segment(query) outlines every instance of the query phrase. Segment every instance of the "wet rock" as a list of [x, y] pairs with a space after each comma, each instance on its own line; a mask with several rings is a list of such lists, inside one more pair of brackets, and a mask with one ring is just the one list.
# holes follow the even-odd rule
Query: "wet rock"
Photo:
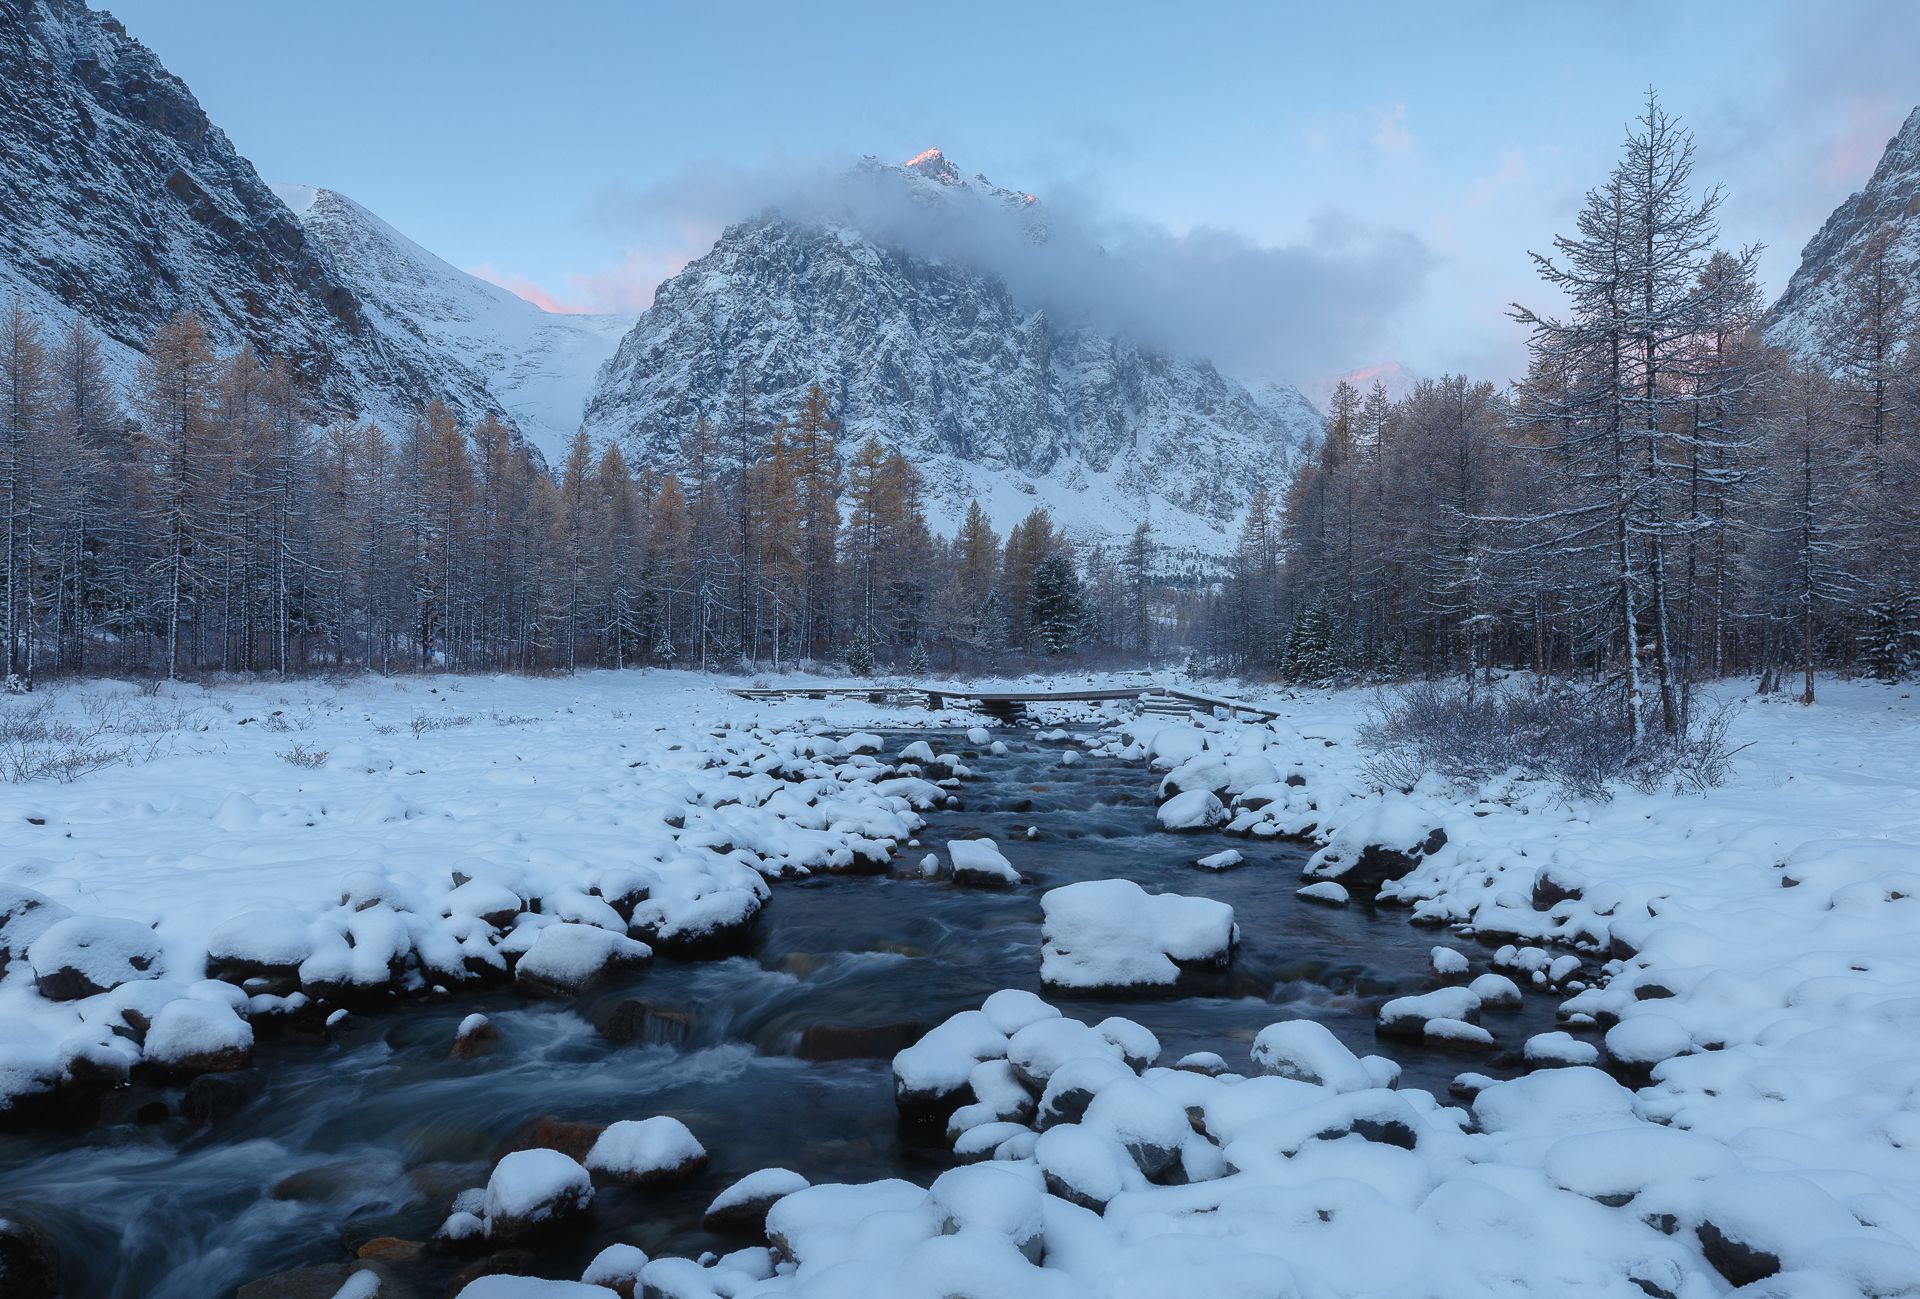
[[799, 1058], [817, 1062], [862, 1059], [889, 1059], [901, 1050], [914, 1044], [930, 1027], [924, 1022], [910, 1020], [880, 1025], [812, 1025], [803, 1030], [794, 1052]]
[[167, 1002], [156, 1015], [145, 1037], [144, 1051], [148, 1062], [174, 1075], [194, 1075], [231, 1072], [251, 1065], [254, 1037], [252, 1027], [225, 1003], [183, 997]]
[[515, 1152], [537, 1149], [557, 1151], [576, 1161], [583, 1159], [604, 1130], [603, 1126], [590, 1123], [569, 1121], [550, 1116], [543, 1116], [526, 1121], [507, 1136], [495, 1150], [496, 1161]]
[[240, 1287], [234, 1299], [334, 1299], [356, 1274], [369, 1273], [374, 1279], [374, 1288], [370, 1291], [357, 1289], [346, 1292], [369, 1299], [415, 1299], [416, 1291], [400, 1282], [397, 1276], [383, 1264], [371, 1261], [356, 1261], [351, 1263], [329, 1264], [293, 1270], [258, 1279]]
[[417, 1263], [426, 1255], [427, 1246], [422, 1242], [387, 1236], [370, 1239], [355, 1250], [356, 1259], [396, 1266], [409, 1266]]
[[489, 1053], [500, 1043], [499, 1031], [486, 1016], [477, 1013], [467, 1016], [459, 1025], [449, 1054], [450, 1058], [466, 1060], [474, 1059]]
[[581, 1275], [581, 1283], [609, 1289], [621, 1299], [632, 1299], [650, 1293], [643, 1288], [641, 1276], [650, 1261], [645, 1252], [630, 1244], [617, 1243], [608, 1246], [595, 1256]]
[[[449, 1299], [453, 1299], [473, 1281], [489, 1276], [532, 1276], [538, 1269], [538, 1258], [532, 1251], [522, 1248], [511, 1248], [493, 1253], [468, 1265], [453, 1276], [445, 1293]], [[244, 1295], [237, 1299], [247, 1299]]]
[[57, 1299], [61, 1293], [59, 1257], [51, 1239], [37, 1227], [19, 1219], [0, 1216], [0, 1293], [11, 1299]]
[[694, 904], [671, 911], [663, 900], [651, 900], [637, 907], [631, 917], [631, 932], [664, 954], [683, 959], [703, 959], [743, 953], [752, 947], [754, 929], [765, 904], [759, 895], [744, 889], [734, 889], [704, 896]]
[[181, 1108], [184, 1116], [196, 1124], [205, 1125], [215, 1123], [236, 1113], [264, 1090], [265, 1080], [250, 1070], [208, 1073], [197, 1076], [186, 1087]]
[[1564, 866], [1548, 866], [1538, 871], [1532, 888], [1531, 901], [1534, 911], [1545, 912], [1562, 901], [1579, 900], [1584, 896], [1585, 879]]
[[1449, 986], [1424, 994], [1393, 999], [1382, 1005], [1377, 1017], [1376, 1032], [1385, 1037], [1418, 1038], [1425, 1036], [1429, 1022], [1443, 1021], [1472, 1025], [1477, 1021], [1481, 1005], [1479, 997], [1467, 987]]
[[282, 1201], [311, 1202], [332, 1199], [364, 1183], [365, 1167], [358, 1161], [340, 1161], [301, 1170], [281, 1179], [270, 1191], [271, 1198]]
[[1421, 860], [1438, 852], [1449, 840], [1443, 828], [1435, 828], [1412, 850], [1403, 850], [1376, 844], [1367, 846], [1361, 851], [1352, 868], [1340, 877], [1349, 888], [1377, 890], [1386, 883], [1400, 879], [1411, 873]]
[[635, 999], [627, 999], [618, 1003], [599, 1020], [597, 1027], [601, 1035], [611, 1041], [676, 1046], [684, 1045], [692, 1036], [694, 1022], [691, 1011], [660, 1007]]
[[521, 991], [540, 996], [565, 997], [575, 996], [613, 972], [645, 964], [652, 956], [650, 947], [627, 936], [585, 924], [561, 922], [544, 927], [514, 968], [515, 984]]

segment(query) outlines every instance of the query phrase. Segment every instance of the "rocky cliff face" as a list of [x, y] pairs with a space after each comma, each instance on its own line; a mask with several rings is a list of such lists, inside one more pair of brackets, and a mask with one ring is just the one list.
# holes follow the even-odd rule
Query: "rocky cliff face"
[[[607, 367], [586, 409], [586, 426], [598, 436], [623, 438], [649, 464], [674, 465], [682, 436], [701, 415], [724, 425], [743, 401], [761, 423], [796, 410], [808, 386], [818, 381], [832, 399], [848, 444], [873, 436], [906, 452], [926, 476], [935, 514], [948, 525], [978, 496], [1003, 530], [1040, 502], [1071, 528], [1088, 535], [1125, 533], [1144, 517], [1171, 543], [1219, 553], [1253, 489], [1285, 481], [1300, 447], [1319, 432], [1318, 414], [1290, 387], [1260, 399], [1204, 361], [1175, 357], [1083, 324], [1063, 324], [1016, 298], [1001, 278], [952, 257], [920, 255], [837, 214], [794, 219], [771, 211], [727, 229], [713, 250], [665, 283]], [[1044, 210], [1030, 195], [962, 177], [948, 159], [931, 150], [898, 169], [863, 163], [916, 204], [968, 203], [1012, 217], [1036, 244], [1047, 240]]]
[[56, 321], [78, 312], [112, 342], [112, 357], [124, 372], [153, 330], [176, 311], [196, 311], [222, 346], [248, 344], [290, 357], [328, 411], [372, 415], [396, 425], [427, 397], [445, 397], [466, 419], [501, 406], [470, 367], [371, 317], [349, 279], [201, 109], [189, 90], [112, 18], [75, 0], [0, 0], [0, 296], [17, 292], [37, 315]]
[[1883, 231], [1890, 241], [1890, 256], [1916, 294], [1920, 296], [1920, 108], [1916, 108], [1887, 147], [1866, 186], [1841, 203], [1803, 250], [1801, 263], [1772, 312], [1767, 331], [1768, 341], [1803, 352], [1813, 350], [1820, 332], [1819, 324], [1843, 299], [1861, 253], [1870, 239]]

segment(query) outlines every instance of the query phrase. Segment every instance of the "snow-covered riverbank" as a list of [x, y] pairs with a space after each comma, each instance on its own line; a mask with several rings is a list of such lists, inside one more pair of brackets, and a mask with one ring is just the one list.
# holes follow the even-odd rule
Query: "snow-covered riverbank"
[[752, 707], [692, 673], [605, 673], [567, 679], [453, 678], [166, 687], [150, 698], [128, 683], [94, 682], [0, 703], [15, 712], [42, 704], [82, 733], [40, 747], [116, 750], [139, 725], [136, 756], [77, 778], [0, 787], [0, 1108], [68, 1084], [109, 1085], [144, 1058], [187, 1073], [245, 1062], [255, 1019], [356, 1005], [508, 973], [564, 993], [606, 963], [645, 961], [651, 947], [723, 946], [753, 921], [771, 878], [822, 870], [880, 870], [944, 793], [929, 780], [899, 777], [868, 752], [878, 744], [816, 738], [883, 720], [896, 726], [943, 720], [930, 712], [905, 719], [853, 701], [784, 706], [761, 731]]
[[[1920, 710], [1897, 689], [1828, 683], [1818, 708], [1755, 703], [1736, 722], [1733, 780], [1706, 795], [1620, 793], [1610, 803], [1566, 805], [1541, 788], [1372, 790], [1353, 738], [1368, 699], [1359, 693], [1278, 697], [1275, 725], [1118, 721], [1087, 747], [1139, 760], [1141, 782], [1190, 792], [1167, 828], [1222, 820], [1249, 836], [1308, 835], [1324, 845], [1306, 871], [1363, 899], [1387, 849], [1403, 851], [1380, 895], [1435, 931], [1434, 996], [1383, 1010], [1383, 1029], [1456, 1044], [1465, 1076], [1455, 1097], [1393, 1087], [1392, 1045], [1362, 1059], [1307, 1021], [1288, 1021], [1226, 1058], [1159, 1059], [1153, 1035], [1124, 1020], [1077, 1029], [1022, 992], [908, 1056], [919, 1076], [957, 1079], [951, 1137], [969, 1166], [934, 1183], [812, 1188], [774, 1210], [771, 1245], [718, 1261], [655, 1260], [645, 1282], [664, 1294], [1193, 1296], [1579, 1294], [1705, 1296], [1747, 1281], [1764, 1295], [1920, 1295], [1920, 789]], [[689, 673], [604, 674], [562, 679], [473, 678], [169, 689], [160, 697], [180, 724], [142, 765], [113, 765], [72, 782], [0, 786], [0, 1082], [24, 1099], [68, 1076], [102, 1084], [140, 1062], [232, 1068], [265, 1017], [367, 1005], [509, 969], [551, 993], [648, 947], [721, 948], [752, 922], [770, 877], [919, 863], [903, 850], [952, 771], [952, 755], [875, 753], [857, 729], [970, 720], [840, 701], [749, 705]], [[1502, 991], [1492, 965], [1564, 1002], [1567, 1031], [1522, 1042], [1480, 1009]], [[132, 686], [101, 682], [51, 694], [63, 715], [101, 716], [102, 700], [138, 700]], [[1559, 1068], [1493, 1084], [1492, 1050]], [[503, 1279], [471, 1295], [545, 1297], [535, 1283]], [[88, 976], [125, 983], [84, 996]]]

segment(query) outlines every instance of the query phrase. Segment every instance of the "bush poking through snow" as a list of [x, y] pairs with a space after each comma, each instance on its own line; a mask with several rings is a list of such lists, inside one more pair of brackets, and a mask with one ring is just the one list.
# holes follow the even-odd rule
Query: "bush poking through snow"
[[83, 698], [78, 719], [57, 716], [54, 699], [40, 698], [24, 704], [10, 703], [0, 709], [0, 779], [15, 784], [47, 779], [62, 784], [118, 763], [143, 763], [158, 757], [175, 735], [187, 728], [188, 716], [183, 708], [90, 696]]
[[1525, 778], [1550, 784], [1566, 797], [1605, 801], [1611, 797], [1609, 783], [1619, 780], [1642, 792], [1669, 786], [1695, 791], [1722, 784], [1735, 751], [1726, 738], [1733, 714], [1727, 707], [1690, 720], [1682, 735], [1632, 742], [1620, 689], [1613, 685], [1584, 690], [1563, 686], [1543, 694], [1511, 683], [1473, 684], [1450, 680], [1414, 684], [1378, 698], [1358, 739], [1371, 752], [1364, 774], [1385, 788], [1409, 790], [1431, 772], [1467, 789], [1515, 771]]
[[329, 751], [315, 748], [297, 742], [289, 749], [279, 752], [278, 756], [291, 765], [308, 769], [317, 769], [325, 766], [329, 756]]

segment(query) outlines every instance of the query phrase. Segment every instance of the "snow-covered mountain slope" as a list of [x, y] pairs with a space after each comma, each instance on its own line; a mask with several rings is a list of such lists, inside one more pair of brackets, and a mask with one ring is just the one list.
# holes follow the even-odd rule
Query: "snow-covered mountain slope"
[[362, 206], [330, 189], [277, 183], [272, 188], [296, 216], [311, 241], [328, 255], [353, 289], [369, 321], [385, 335], [411, 340], [418, 348], [466, 368], [525, 437], [557, 464], [577, 429], [595, 374], [637, 319], [631, 315], [577, 315], [548, 312], [506, 290], [455, 268]]
[[1870, 239], [1884, 230], [1890, 241], [1890, 258], [1916, 294], [1920, 294], [1920, 108], [1915, 108], [1889, 143], [1866, 186], [1841, 203], [1804, 248], [1801, 262], [1772, 311], [1766, 334], [1768, 341], [1804, 354], [1816, 348], [1821, 323], [1843, 299], [1861, 253]]
[[[908, 251], [898, 239], [862, 227], [863, 211], [822, 210], [798, 219], [770, 211], [727, 228], [713, 250], [658, 287], [654, 304], [622, 342], [587, 406], [586, 425], [596, 436], [624, 438], [648, 464], [671, 466], [686, 432], [702, 414], [724, 426], [745, 392], [752, 420], [763, 423], [796, 411], [809, 384], [822, 384], [842, 421], [845, 448], [871, 435], [906, 452], [925, 475], [935, 525], [949, 529], [977, 496], [1003, 531], [1039, 503], [1080, 536], [1117, 536], [1148, 518], [1165, 543], [1217, 554], [1228, 548], [1236, 519], [1257, 486], [1285, 484], [1300, 447], [1318, 435], [1320, 419], [1291, 388], [1263, 401], [1205, 361], [1181, 359], [1086, 325], [1059, 322], [1016, 298], [1003, 279], [953, 256]], [[1039, 246], [1049, 238], [1044, 208], [1031, 195], [966, 178], [935, 149], [897, 168], [866, 160], [857, 175], [948, 219], [1016, 221], [1019, 235]]]
[[0, 289], [20, 291], [29, 308], [56, 325], [78, 313], [112, 341], [111, 358], [123, 372], [152, 331], [176, 311], [196, 311], [222, 346], [252, 345], [291, 357], [327, 412], [368, 414], [398, 422], [429, 396], [444, 397], [469, 419], [494, 404], [472, 371], [374, 322], [342, 273], [201, 109], [189, 90], [115, 20], [75, 0], [0, 0]]
[[1338, 384], [1343, 381], [1352, 385], [1364, 398], [1377, 383], [1383, 386], [1389, 399], [1395, 401], [1403, 400], [1424, 377], [1397, 362], [1389, 361], [1326, 377], [1302, 385], [1300, 390], [1316, 409], [1324, 413], [1329, 410], [1332, 396]]

